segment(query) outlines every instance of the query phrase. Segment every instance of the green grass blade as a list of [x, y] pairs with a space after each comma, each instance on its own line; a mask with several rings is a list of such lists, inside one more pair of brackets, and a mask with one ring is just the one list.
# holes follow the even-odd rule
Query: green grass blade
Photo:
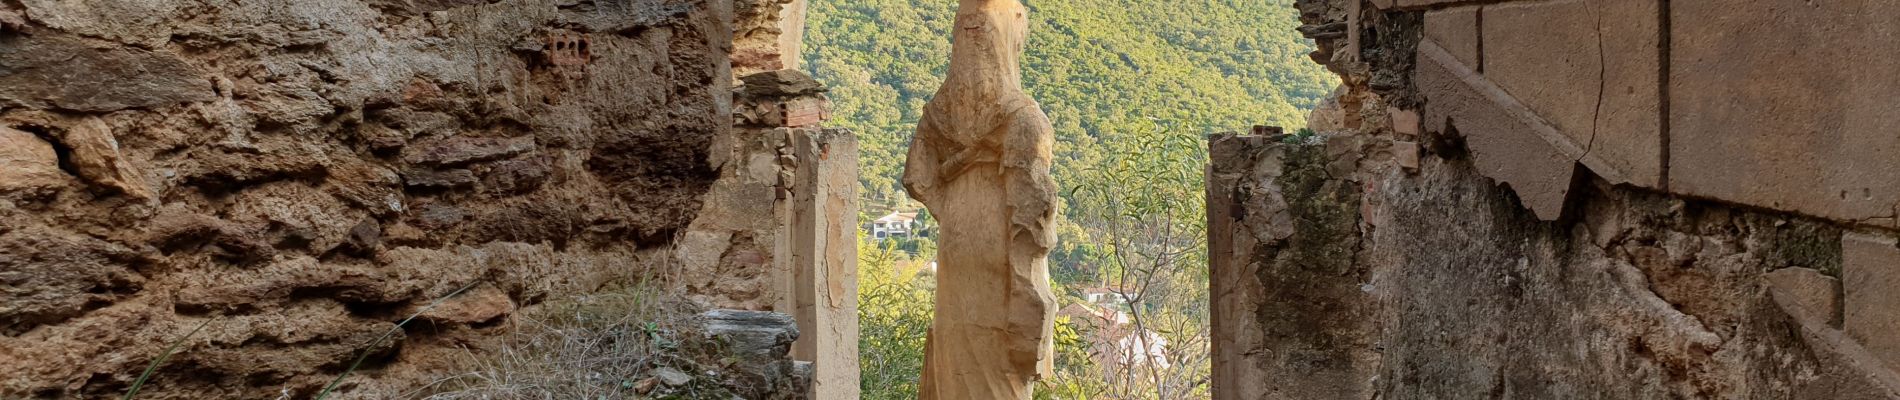
[[372, 349], [398, 332], [402, 331], [404, 326], [422, 314], [427, 312], [438, 306], [445, 301], [458, 295], [482, 282], [478, 280], [467, 285], [447, 295], [437, 299], [427, 306], [417, 311], [375, 340], [369, 343], [356, 360], [340, 375], [322, 390], [315, 399], [323, 400], [366, 360]]
[[130, 400], [139, 392], [143, 385], [169, 357], [173, 355], [183, 343], [203, 329], [212, 321], [208, 319], [202, 323], [186, 335], [173, 342], [145, 369], [141, 375], [122, 398], [122, 400]]

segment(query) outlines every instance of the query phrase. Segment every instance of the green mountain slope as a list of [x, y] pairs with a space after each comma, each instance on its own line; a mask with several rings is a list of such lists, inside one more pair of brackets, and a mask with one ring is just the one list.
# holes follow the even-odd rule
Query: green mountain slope
[[[1297, 12], [1288, 0], [1030, 0], [1032, 33], [1025, 65], [1025, 86], [1040, 101], [1057, 127], [1057, 182], [1097, 159], [1096, 143], [1136, 130], [1169, 129], [1173, 134], [1200, 135], [1258, 124], [1303, 127], [1305, 112], [1337, 84], [1336, 78], [1305, 57], [1313, 45], [1296, 34]], [[812, 0], [806, 46], [807, 69], [833, 89], [834, 126], [852, 128], [860, 134], [867, 213], [894, 205], [903, 197], [898, 179], [909, 137], [923, 106], [939, 84], [949, 53], [948, 30], [954, 17], [954, 0]]]

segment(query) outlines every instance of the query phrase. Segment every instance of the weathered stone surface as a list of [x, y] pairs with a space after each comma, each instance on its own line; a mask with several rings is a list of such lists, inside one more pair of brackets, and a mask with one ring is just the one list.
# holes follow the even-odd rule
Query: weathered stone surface
[[[1483, 11], [1483, 75], [1509, 93], [1586, 153], [1577, 158], [1612, 182], [1659, 188], [1662, 183], [1662, 147], [1659, 80], [1660, 2], [1567, 0], [1554, 2], [1514, 3], [1486, 6]], [[1462, 49], [1446, 46], [1454, 54]]]
[[[0, 125], [26, 132], [44, 145], [0, 147], [1, 155], [47, 164], [85, 188], [0, 197], [0, 287], [0, 398], [116, 398], [159, 352], [204, 320], [214, 322], [147, 385], [140, 398], [307, 398], [328, 383], [342, 363], [370, 350], [372, 359], [334, 398], [409, 398], [468, 348], [481, 353], [505, 324], [500, 304], [532, 304], [584, 294], [615, 282], [636, 282], [671, 256], [676, 231], [697, 217], [701, 197], [714, 181], [708, 149], [731, 126], [733, 83], [729, 62], [734, 17], [731, 2], [514, 0], [220, 1], [164, 0], [19, 0], [0, 3]], [[392, 328], [391, 319], [477, 280], [487, 280], [472, 311], [430, 316], [427, 335], [397, 336], [373, 349], [363, 345]], [[468, 170], [452, 179], [452, 190], [406, 187], [402, 170]], [[552, 37], [567, 49], [542, 49]], [[28, 172], [7, 165], [0, 175]]]
[[139, 292], [145, 280], [128, 268], [134, 254], [130, 249], [74, 233], [35, 226], [30, 226], [0, 234], [0, 336], [14, 336], [43, 325], [56, 324], [80, 316], [104, 303], [109, 303]]
[[274, 246], [306, 248], [320, 253], [329, 251], [345, 241], [349, 231], [366, 216], [364, 212], [346, 205], [334, 197], [310, 187], [292, 182], [270, 184], [240, 194], [235, 200], [231, 210], [232, 220], [254, 232], [269, 232], [267, 238]]
[[1394, 141], [1392, 144], [1392, 152], [1395, 163], [1399, 166], [1408, 170], [1417, 170], [1420, 166], [1420, 157], [1419, 146], [1416, 142], [1402, 141]]
[[1900, 165], [1900, 137], [1892, 134], [1900, 122], [1900, 113], [1890, 112], [1899, 101], [1900, 76], [1890, 72], [1900, 69], [1900, 41], [1895, 41], [1892, 20], [1883, 16], [1900, 13], [1900, 3], [1874, 0], [1835, 1], [1790, 8], [1769, 0], [1728, 2], [1672, 2], [1670, 94], [1670, 178], [1672, 191], [1847, 221], [1859, 221], [1894, 216], [1894, 205], [1900, 202], [1900, 173], [1890, 166]]
[[1389, 108], [1388, 112], [1393, 131], [1398, 134], [1409, 136], [1418, 136], [1422, 134], [1421, 127], [1421, 116], [1417, 110], [1410, 110], [1394, 108]]
[[501, 161], [490, 165], [482, 180], [486, 190], [499, 193], [523, 193], [530, 192], [539, 188], [550, 179], [550, 175], [554, 172], [553, 157], [541, 156], [539, 157], [527, 157], [522, 159]]
[[1810, 321], [1823, 325], [1838, 324], [1841, 308], [1841, 289], [1839, 280], [1828, 276], [1815, 269], [1794, 267], [1775, 270], [1765, 275], [1766, 281], [1777, 305], [1794, 317]]
[[1885, 366], [1883, 362], [1854, 340], [1843, 333], [1823, 324], [1810, 324], [1802, 323], [1798, 334], [1814, 353], [1819, 365], [1818, 369], [1813, 372], [1814, 379], [1797, 382], [1791, 399], [1835, 400], [1879, 400], [1900, 398], [1900, 374]]
[[1421, 94], [1430, 99], [1423, 113], [1425, 131], [1445, 133], [1454, 131], [1464, 136], [1478, 168], [1484, 175], [1510, 187], [1524, 204], [1544, 220], [1555, 220], [1561, 217], [1576, 168], [1576, 155], [1582, 151], [1573, 147], [1561, 148], [1567, 141], [1554, 142], [1545, 138], [1555, 134], [1550, 127], [1542, 125], [1528, 109], [1523, 108], [1500, 89], [1490, 85], [1473, 71], [1464, 68], [1448, 53], [1427, 40], [1419, 46], [1419, 62], [1415, 78]]
[[177, 0], [22, 0], [29, 17], [52, 28], [81, 35], [141, 44], [160, 42], [171, 34], [171, 20], [186, 11], [187, 3]]
[[71, 150], [71, 162], [80, 175], [95, 184], [112, 188], [138, 199], [153, 199], [157, 197], [142, 170], [134, 166], [122, 151], [111, 127], [99, 118], [84, 118], [74, 125], [66, 128], [64, 137], [60, 141]]
[[1475, 70], [1482, 68], [1479, 15], [1481, 7], [1464, 7], [1425, 12], [1424, 18], [1424, 36], [1438, 44], [1459, 61]]
[[1843, 327], [1849, 337], [1853, 338], [1891, 368], [1900, 370], [1900, 298], [1895, 291], [1900, 289], [1900, 246], [1893, 237], [1883, 235], [1851, 234], [1843, 236], [1843, 262], [1842, 279], [1844, 299]]
[[502, 0], [365, 0], [369, 5], [385, 12], [396, 15], [411, 16], [463, 7], [474, 6], [498, 2]]
[[[1365, 298], [1375, 315], [1348, 318], [1336, 324], [1270, 322], [1258, 330], [1371, 325], [1310, 347], [1268, 334], [1269, 345], [1216, 359], [1215, 398], [1258, 392], [1249, 382], [1280, 383], [1300, 390], [1357, 389], [1347, 395], [1310, 393], [1286, 398], [1697, 398], [1900, 399], [1900, 376], [1892, 364], [1890, 317], [1900, 306], [1863, 288], [1856, 306], [1857, 278], [1882, 291], [1900, 284], [1876, 276], [1900, 258], [1892, 233], [1894, 200], [1878, 191], [1896, 186], [1876, 179], [1847, 193], [1825, 189], [1828, 162], [1865, 179], [1888, 177], [1892, 159], [1840, 157], [1844, 149], [1889, 154], [1883, 142], [1853, 139], [1854, 132], [1885, 132], [1891, 100], [1889, 60], [1859, 62], [1893, 52], [1888, 25], [1876, 21], [1895, 7], [1861, 0], [1787, 7], [1767, 2], [1373, 1], [1379, 12], [1362, 12], [1359, 1], [1298, 1], [1311, 32], [1358, 13], [1351, 26], [1369, 41], [1348, 46], [1327, 37], [1315, 57], [1352, 84], [1341, 98], [1381, 108], [1422, 100], [1424, 157], [1414, 173], [1381, 156], [1387, 140], [1411, 140], [1376, 125], [1345, 124], [1366, 144], [1356, 170], [1340, 170], [1338, 154], [1273, 171], [1319, 170], [1364, 194], [1364, 201], [1330, 201], [1331, 207], [1367, 219], [1350, 230], [1303, 226], [1261, 237], [1286, 236], [1291, 245], [1225, 262], [1251, 270], [1223, 275], [1219, 259], [1252, 249], [1212, 239], [1216, 286], [1227, 276], [1298, 282], [1305, 301], [1338, 304]], [[1728, 176], [1717, 182], [1759, 192], [1867, 199], [1870, 218], [1840, 218], [1779, 203], [1656, 191], [1680, 189], [1683, 164], [1668, 165], [1667, 183], [1615, 162], [1656, 157], [1680, 161], [1686, 146], [1715, 161], [1685, 172], [1701, 178], [1735, 175], [1738, 164], [1782, 177]], [[1414, 33], [1421, 18], [1443, 20], [1462, 7], [1482, 7], [1482, 75], [1441, 44], [1449, 34]], [[1210, 232], [1238, 231], [1232, 225], [1266, 224], [1301, 208], [1290, 196], [1256, 196], [1219, 207], [1236, 220], [1209, 222]], [[1658, 125], [1644, 88], [1671, 95], [1672, 119], [1660, 125], [1675, 137], [1631, 146], [1640, 150], [1674, 149], [1631, 157], [1617, 148], [1631, 130], [1610, 125]], [[1258, 295], [1226, 309], [1215, 303], [1216, 332], [1234, 308], [1317, 309], [1287, 299]], [[1244, 382], [1221, 378], [1235, 358], [1285, 377]], [[1289, 257], [1300, 242], [1355, 243], [1339, 257]], [[1719, 89], [1694, 110], [1682, 109], [1681, 79]], [[1280, 179], [1247, 176], [1238, 185], [1297, 187]], [[1344, 259], [1340, 274], [1311, 277], [1311, 269]], [[1212, 167], [1248, 162], [1231, 152], [1215, 152]], [[1561, 176], [1579, 162], [1603, 180]], [[1684, 140], [1684, 115], [1700, 120], [1696, 139]], [[1564, 187], [1565, 195], [1539, 202], [1537, 187]], [[1210, 203], [1230, 187], [1210, 175]], [[1411, 72], [1410, 80], [1380, 81], [1392, 70]], [[1678, 52], [1665, 63], [1644, 61], [1670, 48]], [[1617, 120], [1618, 110], [1639, 110], [1648, 116]], [[1286, 362], [1284, 354], [1297, 348], [1312, 356]], [[1809, 180], [1802, 187], [1775, 180], [1791, 176]], [[1355, 284], [1361, 292], [1321, 290]], [[1359, 374], [1313, 373], [1329, 367]], [[1843, 226], [1869, 230], [1844, 236]], [[1704, 47], [1685, 57], [1684, 45]]]
[[492, 284], [481, 284], [455, 297], [444, 300], [434, 308], [422, 312], [417, 316], [428, 320], [464, 324], [474, 324], [491, 322], [515, 312], [515, 305], [508, 295]]
[[660, 368], [655, 370], [651, 373], [654, 377], [658, 378], [660, 382], [668, 386], [682, 386], [692, 381], [692, 376], [676, 369], [670, 368]]
[[1371, 398], [1376, 370], [1374, 299], [1364, 288], [1369, 278], [1363, 266], [1353, 265], [1353, 251], [1358, 245], [1360, 186], [1328, 173], [1336, 146], [1311, 144], [1288, 145], [1264, 136], [1217, 137], [1211, 145], [1210, 216], [1229, 215], [1227, 222], [1211, 221], [1209, 243], [1212, 254], [1214, 310], [1216, 399], [1244, 399]]
[[444, 189], [471, 186], [478, 180], [472, 171], [466, 169], [436, 170], [419, 169], [404, 172], [403, 179], [405, 185], [411, 187]]
[[[1291, 213], [1249, 214], [1261, 208], [1285, 208], [1285, 200], [1278, 191], [1263, 191], [1256, 185], [1242, 186], [1243, 182], [1264, 182], [1271, 178], [1261, 173], [1270, 171], [1283, 163], [1281, 147], [1268, 147], [1269, 136], [1215, 136], [1210, 143], [1207, 202], [1211, 319], [1210, 350], [1213, 355], [1211, 377], [1215, 399], [1263, 399], [1273, 381], [1266, 365], [1249, 358], [1268, 345], [1257, 318], [1260, 305], [1255, 299], [1262, 297], [1266, 290], [1248, 266], [1260, 239], [1279, 240], [1291, 233]], [[1249, 229], [1259, 226], [1273, 226], [1275, 233]], [[1253, 170], [1263, 166], [1270, 169], [1266, 171]], [[1256, 216], [1242, 221], [1242, 215]]]
[[801, 129], [790, 132], [790, 154], [799, 161], [794, 171], [793, 192], [790, 208], [791, 250], [788, 258], [794, 271], [790, 285], [797, 305], [794, 314], [799, 320], [802, 335], [793, 348], [794, 359], [813, 362], [814, 372], [812, 387], [813, 398], [855, 398], [859, 396], [860, 361], [857, 356], [859, 331], [857, 262], [859, 165], [857, 140], [852, 132], [840, 129]]
[[377, 215], [388, 216], [400, 213], [406, 209], [401, 190], [403, 183], [403, 176], [390, 169], [365, 162], [354, 162], [327, 169], [331, 175], [330, 184], [325, 190]]
[[57, 155], [52, 145], [30, 133], [0, 126], [0, 194], [24, 191], [34, 191], [57, 187], [67, 182], [65, 173], [59, 168]]
[[404, 158], [407, 163], [431, 166], [453, 166], [479, 162], [500, 160], [529, 152], [536, 147], [533, 137], [490, 138], [459, 136], [411, 146], [405, 148]]
[[713, 310], [699, 315], [700, 331], [710, 338], [727, 344], [726, 350], [735, 357], [735, 376], [727, 378], [743, 383], [748, 390], [763, 394], [779, 390], [785, 392], [809, 395], [814, 399], [824, 398], [810, 392], [812, 381], [809, 368], [801, 371], [798, 363], [787, 357], [788, 351], [801, 334], [792, 316], [780, 313], [731, 310]]
[[792, 96], [818, 94], [828, 91], [824, 85], [802, 71], [787, 69], [782, 69], [749, 75], [741, 78], [745, 85], [743, 90], [747, 96]]
[[783, 4], [779, 19], [779, 47], [781, 55], [781, 62], [786, 69], [800, 70], [802, 63], [803, 40], [806, 28], [806, 17], [809, 6], [807, 0], [792, 0]]
[[700, 315], [703, 331], [710, 337], [725, 339], [731, 346], [731, 351], [738, 356], [768, 359], [788, 354], [791, 346], [801, 335], [796, 323], [791, 315], [771, 312], [733, 310], [713, 310]]
[[210, 101], [213, 97], [212, 86], [201, 71], [168, 52], [141, 50], [124, 47], [93, 47], [69, 36], [49, 32], [36, 35], [0, 35], [0, 103], [37, 108], [53, 108], [89, 112], [104, 112], [132, 108], [148, 108], [187, 102]]

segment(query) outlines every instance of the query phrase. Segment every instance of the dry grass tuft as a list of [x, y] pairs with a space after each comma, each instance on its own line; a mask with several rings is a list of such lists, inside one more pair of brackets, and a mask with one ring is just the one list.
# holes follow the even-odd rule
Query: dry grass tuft
[[[433, 388], [435, 393], [421, 397], [433, 400], [472, 399], [496, 400], [519, 399], [618, 399], [629, 398], [730, 400], [738, 397], [720, 385], [718, 346], [705, 343], [693, 320], [701, 310], [691, 304], [649, 288], [635, 287], [586, 296], [558, 304], [550, 304], [516, 315], [513, 330], [488, 351], [471, 349], [459, 369], [467, 372], [442, 378]], [[691, 382], [668, 386], [655, 372], [668, 369], [692, 376]]]

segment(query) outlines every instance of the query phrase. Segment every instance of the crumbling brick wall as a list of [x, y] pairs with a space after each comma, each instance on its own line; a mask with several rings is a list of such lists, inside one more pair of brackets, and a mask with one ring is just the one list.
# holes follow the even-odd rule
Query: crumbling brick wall
[[[1876, 18], [1900, 6], [1874, 1], [1827, 2], [1787, 8], [1764, 2], [1618, 1], [1302, 0], [1303, 31], [1321, 47], [1313, 57], [1341, 75], [1345, 83], [1331, 109], [1315, 112], [1316, 139], [1234, 138], [1215, 141], [1210, 181], [1210, 224], [1217, 277], [1216, 344], [1215, 398], [1900, 398], [1900, 307], [1889, 294], [1900, 284], [1894, 205], [1900, 202], [1900, 142], [1893, 114], [1863, 111], [1898, 107], [1893, 70], [1891, 27]], [[1314, 186], [1294, 177], [1320, 168], [1327, 186], [1358, 188], [1331, 208], [1300, 204]], [[1355, 226], [1344, 241], [1301, 240], [1334, 236], [1343, 225]], [[1325, 158], [1293, 157], [1318, 151]]]
[[[141, 398], [306, 398], [365, 351], [373, 357], [345, 389], [361, 398], [392, 398], [421, 385], [422, 376], [481, 337], [501, 333], [512, 310], [650, 273], [652, 266], [670, 262], [674, 237], [699, 214], [704, 194], [718, 176], [708, 151], [731, 124], [732, 2], [670, 0], [0, 1], [0, 360], [0, 398], [115, 398], [167, 344], [207, 323], [145, 388]], [[407, 314], [462, 287], [471, 288], [377, 347], [368, 346]]]

